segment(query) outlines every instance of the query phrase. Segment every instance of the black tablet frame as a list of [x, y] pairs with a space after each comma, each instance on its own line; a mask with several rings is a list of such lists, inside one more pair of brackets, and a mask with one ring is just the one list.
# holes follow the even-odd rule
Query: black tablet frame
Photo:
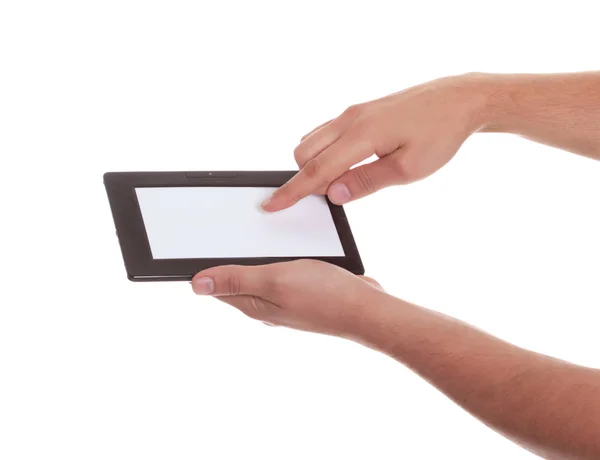
[[280, 187], [298, 172], [296, 171], [177, 171], [175, 172], [108, 172], [104, 174], [104, 182], [128, 278], [132, 281], [189, 281], [199, 271], [218, 265], [258, 265], [302, 259], [321, 260], [341, 267], [355, 274], [364, 275], [364, 268], [343, 207], [335, 205], [326, 199], [345, 254], [345, 257], [273, 257], [239, 258], [171, 259], [153, 259], [135, 188], [141, 187]]

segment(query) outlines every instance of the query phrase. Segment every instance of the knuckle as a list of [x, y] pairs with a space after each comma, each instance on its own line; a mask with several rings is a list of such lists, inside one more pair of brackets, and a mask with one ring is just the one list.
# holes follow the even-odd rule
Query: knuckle
[[284, 275], [278, 272], [274, 272], [265, 282], [264, 288], [267, 295], [274, 296], [276, 297], [284, 293], [285, 289], [285, 280]]
[[312, 179], [320, 178], [319, 177], [321, 173], [321, 167], [319, 163], [316, 158], [311, 158], [313, 159], [308, 160], [303, 167], [303, 171], [307, 178]]
[[349, 106], [343, 113], [344, 116], [351, 118], [355, 118], [359, 116], [363, 111], [363, 106], [359, 104], [356, 104]]
[[301, 167], [305, 161], [304, 161], [306, 154], [305, 155], [305, 150], [303, 146], [299, 145], [294, 150], [294, 158], [297, 164]]
[[356, 179], [358, 183], [360, 188], [367, 194], [371, 194], [376, 191], [376, 187], [374, 182], [371, 176], [364, 168], [360, 167], [356, 169]]
[[414, 163], [410, 156], [406, 155], [400, 155], [393, 158], [392, 167], [395, 174], [404, 179], [409, 180], [416, 177], [416, 173]]
[[289, 297], [291, 284], [293, 284], [293, 269], [290, 273], [290, 268], [295, 266], [303, 260], [301, 259], [285, 263], [283, 264], [274, 264], [270, 267], [271, 269], [269, 276], [265, 278], [265, 283], [264, 288], [268, 297], [277, 300], [285, 299]]
[[240, 294], [241, 288], [241, 283], [239, 275], [235, 274], [229, 277], [227, 281], [228, 285], [228, 290], [229, 294], [235, 296]]

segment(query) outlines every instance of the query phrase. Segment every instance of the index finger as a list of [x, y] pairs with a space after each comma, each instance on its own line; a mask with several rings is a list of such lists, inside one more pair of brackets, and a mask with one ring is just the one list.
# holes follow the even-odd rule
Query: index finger
[[327, 186], [334, 180], [340, 176], [355, 164], [372, 155], [373, 152], [366, 141], [345, 135], [314, 158], [308, 160], [295, 176], [274, 192], [272, 196], [263, 202], [262, 206], [265, 211], [274, 212], [288, 208], [304, 198]]

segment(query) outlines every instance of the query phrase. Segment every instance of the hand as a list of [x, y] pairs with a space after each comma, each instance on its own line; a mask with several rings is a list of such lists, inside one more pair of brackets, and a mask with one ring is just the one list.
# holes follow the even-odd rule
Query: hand
[[[489, 77], [471, 74], [435, 80], [377, 100], [352, 106], [338, 117], [320, 126], [302, 138], [302, 142], [296, 148], [294, 154], [300, 170], [289, 182], [276, 191], [272, 197], [262, 204], [266, 211], [277, 211], [288, 207], [312, 193], [327, 193], [333, 203], [340, 205], [365, 196], [392, 185], [405, 184], [427, 177], [446, 164], [456, 153], [466, 139], [481, 127], [480, 113], [485, 103], [484, 83]], [[355, 165], [368, 158], [376, 154], [376, 161], [351, 169]]]
[[301, 330], [338, 336], [356, 340], [375, 309], [379, 299], [387, 295], [375, 281], [366, 277], [358, 277], [339, 267], [323, 262], [311, 260], [298, 260], [291, 262], [279, 263], [260, 266], [223, 266], [211, 268], [197, 274], [192, 281], [192, 286], [195, 293], [202, 295], [211, 295], [235, 307], [248, 316], [271, 325], [284, 326]]

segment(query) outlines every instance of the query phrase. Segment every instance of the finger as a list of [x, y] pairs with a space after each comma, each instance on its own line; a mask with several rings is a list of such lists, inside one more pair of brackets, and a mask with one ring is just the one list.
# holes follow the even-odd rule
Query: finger
[[362, 160], [369, 157], [374, 153], [368, 142], [355, 136], [345, 135], [319, 155], [305, 163], [298, 173], [285, 184], [274, 192], [272, 196], [263, 202], [262, 206], [267, 211], [272, 212], [288, 208], [307, 196], [311, 195], [321, 188], [327, 186], [332, 181], [340, 176], [352, 166]]
[[370, 277], [362, 275], [359, 276], [359, 277], [376, 288], [383, 291], [384, 290], [382, 286], [374, 279]]
[[[294, 154], [296, 162], [299, 168], [302, 168], [306, 162], [311, 158], [304, 154], [304, 151], [300, 151], [298, 147], [297, 147]], [[315, 133], [329, 124], [332, 120], [327, 121], [329, 122], [324, 123], [316, 128], [312, 131], [303, 137], [302, 140], [306, 139], [306, 138]], [[327, 194], [327, 186], [323, 186], [314, 193], [322, 196]], [[313, 156], [317, 155], [321, 151], [313, 151], [315, 152]]]
[[317, 130], [311, 135], [305, 138], [294, 150], [294, 158], [300, 169], [310, 160], [334, 143], [341, 137], [345, 130], [346, 119], [337, 118], [331, 121], [325, 126]]
[[335, 204], [342, 205], [354, 200], [364, 197], [382, 189], [394, 185], [398, 185], [406, 182], [402, 175], [405, 152], [400, 149], [393, 153], [368, 164], [357, 167], [346, 172], [329, 186], [327, 193], [330, 200]]
[[235, 296], [225, 296], [217, 297], [219, 300], [234, 307], [250, 318], [261, 321], [267, 325], [276, 326], [272, 323], [273, 319], [273, 315], [277, 310], [277, 306], [263, 299], [247, 295], [239, 295]]
[[326, 126], [334, 119], [331, 119], [327, 121], [326, 122], [319, 125], [315, 128], [309, 132], [302, 136], [301, 141], [303, 141], [308, 137], [317, 131]]
[[262, 296], [267, 295], [270, 283], [268, 281], [268, 266], [250, 266], [230, 265], [215, 267], [202, 271], [195, 275], [192, 281], [192, 287], [195, 293], [199, 295], [226, 296], [251, 295]]
[[313, 193], [316, 195], [324, 196], [327, 195], [327, 186], [322, 186], [324, 187], [321, 187]]
[[[327, 194], [327, 190], [328, 186], [326, 185], [321, 187], [313, 193], [317, 194], [315, 195], [319, 195], [323, 196]], [[296, 160], [297, 164], [299, 168], [302, 168], [306, 162], [302, 160]]]

